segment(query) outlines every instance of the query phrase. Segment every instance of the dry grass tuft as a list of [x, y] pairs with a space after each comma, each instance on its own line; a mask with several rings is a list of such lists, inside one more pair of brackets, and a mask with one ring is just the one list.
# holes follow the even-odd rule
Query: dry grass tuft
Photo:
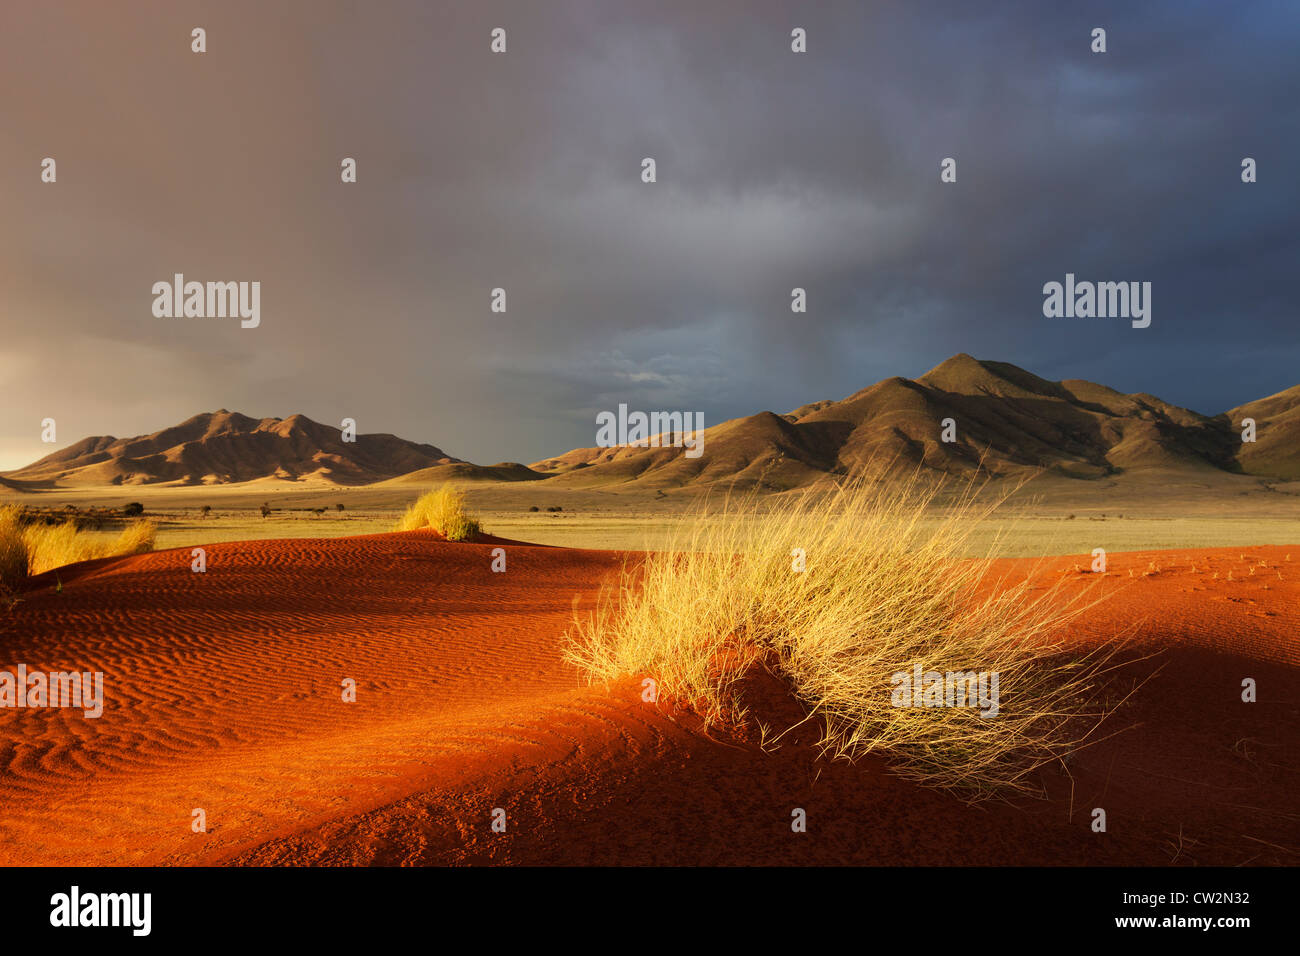
[[153, 549], [156, 533], [153, 521], [137, 520], [126, 527], [115, 541], [106, 541], [99, 535], [79, 530], [72, 521], [54, 525], [22, 523], [20, 507], [10, 505], [0, 508], [0, 582], [13, 589], [28, 577], [71, 564], [99, 558], [142, 553]]
[[146, 553], [154, 549], [158, 529], [152, 521], [142, 519], [134, 521], [125, 527], [116, 540], [108, 548], [108, 553], [113, 556]]
[[[593, 613], [578, 616], [566, 642], [566, 657], [597, 680], [644, 674], [656, 677], [663, 692], [691, 703], [709, 723], [745, 718], [740, 680], [757, 661], [779, 676], [820, 728], [823, 753], [852, 759], [874, 751], [887, 751], [898, 771], [925, 784], [959, 791], [972, 799], [1033, 789], [1030, 772], [1083, 746], [1102, 714], [1089, 712], [1098, 701], [1099, 679], [1112, 652], [1071, 653], [1066, 649], [1064, 625], [1089, 607], [1077, 590], [1067, 598], [1056, 584], [1036, 593], [1031, 581], [1000, 578], [993, 561], [964, 559], [971, 533], [1002, 501], [977, 506], [973, 485], [936, 515], [938, 489], [923, 491], [915, 480], [886, 487], [855, 478], [828, 492], [799, 493], [779, 499], [729, 498], [718, 512], [700, 511], [669, 548], [625, 563], [619, 581], [602, 592]], [[894, 706], [895, 674], [911, 677], [918, 664], [922, 672], [997, 672], [1000, 700], [996, 715], [982, 716], [978, 707]], [[806, 570], [794, 570], [803, 551]]]
[[24, 540], [19, 507], [11, 506], [0, 507], [0, 585], [13, 589], [20, 582], [27, 577], [28, 571], [26, 546]]
[[409, 507], [394, 530], [406, 531], [430, 528], [442, 534], [450, 541], [461, 541], [469, 539], [481, 533], [482, 529], [480, 521], [466, 512], [464, 505], [465, 493], [446, 485], [437, 489], [428, 491]]

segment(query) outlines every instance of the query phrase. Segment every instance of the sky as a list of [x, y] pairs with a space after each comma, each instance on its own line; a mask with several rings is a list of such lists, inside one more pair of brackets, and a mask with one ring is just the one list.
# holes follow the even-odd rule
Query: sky
[[[957, 352], [1016, 364], [1050, 380], [1084, 378], [1213, 414], [1300, 383], [1300, 105], [1300, 3], [1175, 3], [681, 2], [244, 2], [59, 2], [0, 5], [0, 469], [18, 467], [88, 435], [142, 435], [222, 407], [256, 417], [307, 417], [424, 442], [476, 463], [536, 460], [595, 443], [595, 413], [618, 408], [702, 412], [705, 423], [846, 396], [890, 375], [917, 376]], [[179, 272], [189, 281], [260, 281], [260, 321], [155, 317], [153, 285]], [[1151, 282], [1151, 326], [1139, 329], [1123, 318], [1046, 318], [1043, 285], [1078, 280]], [[44, 418], [57, 421], [56, 445], [40, 442]], [[806, 289], [807, 312], [791, 312], [792, 288]], [[357, 182], [340, 181], [343, 158], [356, 159]], [[1256, 160], [1257, 182], [1242, 183], [1242, 158]], [[505, 29], [506, 53], [491, 52], [492, 29]], [[506, 290], [506, 312], [491, 312], [492, 289]], [[191, 51], [193, 28], [206, 30], [206, 52]], [[956, 160], [956, 182], [941, 182], [943, 159]], [[791, 51], [793, 29], [805, 29], [807, 52]], [[44, 158], [56, 160], [56, 182], [41, 181]], [[656, 160], [656, 182], [641, 181], [644, 158]], [[1092, 52], [1096, 27], [1106, 30], [1106, 53]]]

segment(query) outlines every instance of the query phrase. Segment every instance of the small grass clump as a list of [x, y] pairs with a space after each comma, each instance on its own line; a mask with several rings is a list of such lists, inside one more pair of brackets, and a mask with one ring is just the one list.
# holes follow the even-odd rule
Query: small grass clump
[[11, 589], [28, 576], [27, 553], [20, 516], [20, 509], [15, 506], [0, 507], [0, 585]]
[[466, 512], [464, 504], [465, 494], [448, 485], [427, 492], [408, 508], [396, 527], [397, 531], [406, 531], [430, 528], [440, 533], [449, 541], [465, 541], [483, 532], [480, 521]]
[[110, 556], [130, 555], [150, 552], [154, 549], [157, 535], [156, 525], [151, 520], [136, 520], [126, 526], [115, 541], [110, 543], [107, 550]]
[[[1082, 746], [1096, 725], [1088, 712], [1097, 698], [1097, 679], [1110, 652], [1069, 652], [1062, 625], [1086, 608], [1079, 594], [1065, 598], [1055, 584], [1038, 593], [1028, 577], [1008, 581], [991, 559], [966, 559], [971, 532], [999, 503], [977, 505], [973, 486], [936, 514], [938, 488], [923, 492], [915, 480], [887, 485], [854, 478], [827, 492], [808, 491], [773, 498], [729, 497], [719, 512], [699, 511], [668, 548], [625, 563], [617, 585], [604, 588], [592, 613], [579, 615], [567, 636], [566, 657], [597, 680], [646, 675], [656, 678], [663, 693], [690, 703], [708, 723], [745, 720], [744, 679], [753, 666], [766, 667], [802, 705], [826, 755], [853, 759], [877, 750], [889, 754], [897, 771], [925, 784], [958, 791], [973, 799], [1034, 789], [1029, 772]], [[895, 687], [919, 665], [921, 672], [997, 673], [1000, 703], [994, 715], [958, 706], [896, 706]]]
[[71, 521], [55, 524], [23, 523], [21, 509], [13, 505], [0, 508], [0, 583], [14, 589], [27, 578], [50, 570], [86, 560], [148, 552], [154, 548], [156, 529], [153, 522], [141, 519], [128, 524], [115, 540], [105, 541], [102, 536], [81, 530]]

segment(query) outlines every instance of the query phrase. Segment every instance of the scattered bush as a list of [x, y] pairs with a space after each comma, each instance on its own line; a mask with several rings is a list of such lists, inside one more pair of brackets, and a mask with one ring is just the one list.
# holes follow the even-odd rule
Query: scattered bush
[[126, 505], [122, 508], [122, 514], [127, 517], [137, 517], [144, 514], [144, 507], [142, 503], [138, 502], [133, 502]]
[[528, 509], [530, 513], [535, 513], [540, 511], [539, 507], [534, 505]]
[[463, 541], [481, 533], [482, 529], [480, 521], [466, 513], [464, 506], [464, 493], [445, 485], [437, 489], [428, 491], [409, 507], [396, 527], [398, 531], [418, 530], [427, 527], [439, 532], [450, 541]]

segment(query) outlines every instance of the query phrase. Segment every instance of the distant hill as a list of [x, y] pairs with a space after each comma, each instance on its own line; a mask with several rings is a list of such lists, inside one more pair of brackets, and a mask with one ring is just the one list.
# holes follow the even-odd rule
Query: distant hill
[[540, 480], [546, 477], [519, 463], [507, 462], [486, 466], [454, 461], [450, 463], [436, 465], [398, 476], [382, 483], [387, 486], [416, 485], [428, 486], [448, 482], [499, 481], [503, 482]]
[[[1288, 480], [1300, 479], [1300, 386], [1296, 386], [1272, 396], [1255, 401], [1231, 410], [1223, 417], [1235, 438], [1234, 458], [1244, 473]], [[1245, 418], [1253, 418], [1256, 424], [1257, 435], [1255, 443], [1240, 443], [1241, 422]]]
[[[705, 429], [703, 456], [688, 460], [680, 448], [583, 448], [531, 465], [557, 484], [585, 487], [627, 483], [663, 488], [736, 479], [774, 489], [796, 487], [826, 476], [851, 472], [924, 469], [956, 475], [1018, 476], [1041, 470], [1078, 479], [1096, 479], [1128, 472], [1166, 470], [1210, 474], [1242, 473], [1282, 479], [1300, 479], [1300, 387], [1211, 418], [1145, 394], [1123, 394], [1105, 386], [1081, 380], [1051, 382], [1008, 363], [979, 360], [960, 353], [915, 380], [891, 377], [838, 401], [819, 400], [783, 416], [765, 412]], [[1241, 444], [1240, 419], [1249, 413], [1259, 422], [1257, 443]], [[956, 442], [941, 442], [942, 421], [955, 422]]]
[[[137, 438], [90, 437], [0, 478], [8, 488], [165, 483], [219, 484], [265, 480], [315, 480], [342, 485], [385, 483], [394, 487], [452, 482], [545, 480], [550, 485], [580, 488], [626, 485], [644, 489], [665, 489], [721, 483], [780, 490], [859, 471], [924, 471], [954, 475], [1021, 476], [1041, 471], [1083, 480], [1135, 473], [1176, 473], [1193, 478], [1242, 474], [1283, 481], [1300, 480], [1300, 385], [1210, 418], [1143, 393], [1125, 394], [1086, 380], [1048, 381], [1010, 364], [958, 354], [915, 380], [892, 376], [840, 400], [818, 400], [782, 416], [766, 411], [706, 428], [703, 455], [690, 459], [683, 448], [580, 448], [527, 466], [511, 462], [482, 466], [451, 457], [432, 445], [414, 443], [386, 434], [358, 435], [355, 443], [343, 443], [340, 430], [303, 417], [255, 419], [223, 410], [194, 417], [178, 426]], [[1242, 419], [1256, 420], [1257, 441], [1241, 442]], [[956, 441], [941, 441], [944, 419], [953, 419]]]
[[292, 480], [313, 479], [340, 485], [369, 484], [433, 466], [462, 464], [432, 445], [412, 443], [389, 434], [358, 434], [355, 442], [343, 442], [341, 430], [302, 416], [256, 419], [225, 410], [197, 415], [176, 426], [148, 435], [120, 439], [109, 436], [90, 437], [4, 476], [10, 484], [49, 485], [223, 484], [270, 479]]

